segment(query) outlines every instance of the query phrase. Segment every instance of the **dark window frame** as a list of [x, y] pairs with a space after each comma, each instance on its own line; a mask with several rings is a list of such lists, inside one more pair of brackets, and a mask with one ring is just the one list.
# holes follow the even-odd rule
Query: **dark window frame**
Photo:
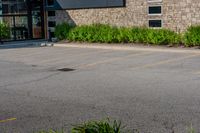
[[56, 21], [48, 21], [48, 27], [52, 27], [52, 28], [56, 26]]
[[48, 17], [55, 17], [56, 16], [56, 12], [54, 11], [48, 11]]
[[[150, 28], [162, 28], [163, 27], [163, 22], [162, 19], [150, 19], [148, 20], [148, 25]], [[156, 24], [155, 25], [156, 21], [160, 21], [158, 22], [158, 26], [156, 26]], [[152, 22], [151, 21], [152, 21]], [[154, 22], [153, 22], [154, 21]], [[154, 23], [154, 24], [153, 24]]]
[[[149, 6], [148, 7], [148, 15], [162, 15], [162, 5], [151, 5]], [[153, 8], [161, 8], [159, 9], [155, 9], [155, 10]], [[154, 10], [155, 11], [152, 11], [150, 10]], [[156, 11], [156, 10], [160, 10], [158, 11]]]

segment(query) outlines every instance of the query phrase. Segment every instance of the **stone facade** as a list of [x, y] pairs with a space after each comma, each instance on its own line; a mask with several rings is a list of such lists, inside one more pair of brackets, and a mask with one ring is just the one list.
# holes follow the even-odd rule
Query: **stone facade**
[[[91, 9], [87, 9], [60, 11], [56, 11], [56, 17], [57, 23], [62, 23], [60, 22], [66, 21], [70, 23], [74, 23], [78, 25], [98, 23], [115, 25], [118, 26], [128, 26], [126, 27], [135, 26], [144, 26], [148, 27], [149, 23], [148, 21], [151, 20], [158, 19], [162, 20], [162, 27], [164, 28], [168, 28], [177, 32], [180, 32], [185, 31], [186, 28], [191, 25], [200, 24], [200, 4], [199, 0], [151, 0], [155, 2], [148, 2], [149, 0], [126, 0], [126, 7], [117, 8], [113, 8]], [[159, 15], [148, 15], [148, 7], [150, 6], [154, 6], [157, 5], [161, 5], [162, 7], [162, 13]]]
[[163, 27], [165, 28], [169, 28], [174, 30], [175, 31], [181, 32], [185, 30], [188, 26], [193, 25], [195, 25], [200, 24], [200, 1], [198, 0], [163, 0]]

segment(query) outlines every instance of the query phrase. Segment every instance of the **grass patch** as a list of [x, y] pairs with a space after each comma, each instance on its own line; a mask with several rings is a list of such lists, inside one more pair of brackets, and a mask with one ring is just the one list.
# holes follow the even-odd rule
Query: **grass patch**
[[71, 133], [125, 133], [126, 131], [125, 132], [125, 127], [123, 126], [122, 125], [120, 121], [115, 121], [117, 120], [112, 121], [108, 120], [103, 120], [99, 121], [89, 121], [85, 123], [77, 125], [75, 125], [72, 129]]

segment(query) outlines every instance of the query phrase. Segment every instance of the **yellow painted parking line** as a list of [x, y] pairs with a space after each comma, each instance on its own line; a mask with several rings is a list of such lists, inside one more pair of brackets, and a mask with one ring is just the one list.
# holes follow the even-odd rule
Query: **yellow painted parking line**
[[186, 59], [192, 58], [193, 57], [200, 56], [200, 54], [193, 54], [191, 55], [182, 57], [173, 59], [169, 59], [157, 62], [150, 64], [143, 65], [141, 66], [131, 67], [132, 70], [141, 69], [147, 68], [151, 68], [157, 66], [165, 64], [167, 64], [179, 61]]
[[0, 123], [3, 123], [11, 121], [17, 120], [17, 118], [7, 118], [9, 119], [0, 120]]
[[193, 74], [200, 75], [200, 71], [195, 71], [197, 72], [193, 72]]
[[[75, 58], [89, 55], [96, 53], [99, 53], [97, 54], [102, 53], [106, 53], [110, 51], [93, 51], [91, 52], [83, 53], [77, 54], [73, 54], [72, 57], [74, 58], [75, 56]], [[56, 63], [54, 62], [58, 60], [62, 57], [58, 57], [54, 58], [43, 60], [36, 63], [44, 63], [52, 62]], [[64, 53], [63, 52], [63, 54], [64, 54]], [[67, 57], [68, 57], [68, 56], [67, 55]], [[66, 59], [67, 61], [67, 58]]]
[[97, 66], [98, 65], [107, 63], [119, 60], [130, 57], [134, 57], [139, 56], [152, 54], [154, 52], [144, 52], [146, 53], [143, 52], [141, 53], [137, 53], [126, 55], [128, 56], [117, 57], [105, 60], [99, 61], [93, 63], [76, 66], [80, 69], [89, 68], [90, 67]]

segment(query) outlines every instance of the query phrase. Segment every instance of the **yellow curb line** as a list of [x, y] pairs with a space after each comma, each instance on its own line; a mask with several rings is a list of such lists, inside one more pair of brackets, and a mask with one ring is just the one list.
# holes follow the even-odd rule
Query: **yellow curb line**
[[17, 118], [7, 118], [9, 119], [1, 120], [0, 119], [0, 123], [3, 123], [11, 121], [17, 120]]

